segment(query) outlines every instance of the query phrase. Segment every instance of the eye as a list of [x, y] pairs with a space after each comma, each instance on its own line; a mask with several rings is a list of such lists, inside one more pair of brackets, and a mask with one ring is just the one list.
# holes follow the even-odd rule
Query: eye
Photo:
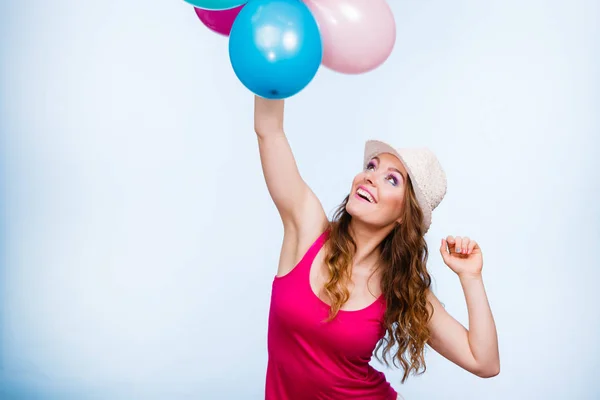
[[398, 180], [394, 175], [390, 175], [386, 178], [395, 186], [398, 184]]
[[372, 161], [370, 161], [365, 168], [367, 170], [371, 169], [375, 169], [375, 163]]

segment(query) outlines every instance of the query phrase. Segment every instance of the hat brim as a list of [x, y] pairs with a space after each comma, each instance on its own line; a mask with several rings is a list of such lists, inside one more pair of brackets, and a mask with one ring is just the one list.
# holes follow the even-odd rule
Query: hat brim
[[363, 166], [364, 168], [372, 158], [383, 153], [389, 153], [397, 157], [401, 161], [407, 172], [411, 180], [413, 189], [415, 193], [418, 203], [423, 213], [423, 225], [424, 233], [426, 233], [431, 225], [432, 213], [422, 191], [417, 183], [412, 170], [400, 153], [395, 148], [384, 142], [377, 140], [368, 140], [365, 144]]

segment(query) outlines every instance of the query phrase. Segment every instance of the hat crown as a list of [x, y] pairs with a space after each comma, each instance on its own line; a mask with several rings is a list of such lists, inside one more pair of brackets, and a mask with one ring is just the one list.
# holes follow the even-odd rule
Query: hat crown
[[431, 212], [442, 202], [447, 190], [447, 181], [445, 173], [434, 153], [427, 148], [402, 148], [397, 150], [402, 157], [406, 167], [412, 172], [412, 177], [413, 185], [417, 185], [424, 197]]

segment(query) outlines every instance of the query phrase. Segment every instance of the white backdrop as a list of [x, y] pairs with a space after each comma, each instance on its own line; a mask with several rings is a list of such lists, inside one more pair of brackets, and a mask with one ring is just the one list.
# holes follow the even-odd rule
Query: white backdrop
[[[1, 3], [0, 8], [1, 258], [1, 304], [0, 397], [52, 399], [257, 399], [263, 397], [269, 296], [283, 231], [263, 181], [252, 121], [252, 95], [238, 82], [229, 64], [226, 39], [207, 30], [184, 1], [38, 1]], [[301, 171], [330, 214], [347, 192], [353, 176], [360, 170], [364, 140], [375, 137], [404, 146], [429, 146], [437, 153], [448, 174], [449, 187], [428, 235], [435, 292], [451, 313], [466, 326], [467, 312], [459, 280], [442, 262], [438, 250], [441, 236], [463, 234], [479, 240], [484, 252], [484, 280], [498, 327], [502, 373], [493, 379], [476, 378], [429, 350], [426, 374], [400, 385], [401, 371], [383, 369], [393, 386], [407, 399], [599, 399], [600, 313], [598, 242], [600, 238], [599, 91], [598, 1], [391, 1], [397, 23], [397, 44], [391, 57], [381, 68], [364, 75], [348, 76], [321, 69], [309, 87], [287, 102], [286, 130]]]

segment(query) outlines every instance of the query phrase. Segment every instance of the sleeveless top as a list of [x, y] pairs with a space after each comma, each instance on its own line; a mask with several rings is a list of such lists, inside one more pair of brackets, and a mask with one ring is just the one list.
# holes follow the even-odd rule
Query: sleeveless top
[[310, 285], [310, 270], [316, 255], [329, 237], [328, 229], [314, 242], [298, 264], [286, 276], [276, 276], [273, 281], [268, 325], [268, 362], [266, 375], [265, 400], [345, 400], [349, 399], [396, 400], [397, 393], [386, 380], [385, 375], [372, 367], [369, 363], [376, 345], [385, 333], [382, 323], [385, 310], [385, 300], [382, 296], [365, 308], [355, 311], [340, 311], [332, 321], [325, 323], [330, 307], [314, 293]]

